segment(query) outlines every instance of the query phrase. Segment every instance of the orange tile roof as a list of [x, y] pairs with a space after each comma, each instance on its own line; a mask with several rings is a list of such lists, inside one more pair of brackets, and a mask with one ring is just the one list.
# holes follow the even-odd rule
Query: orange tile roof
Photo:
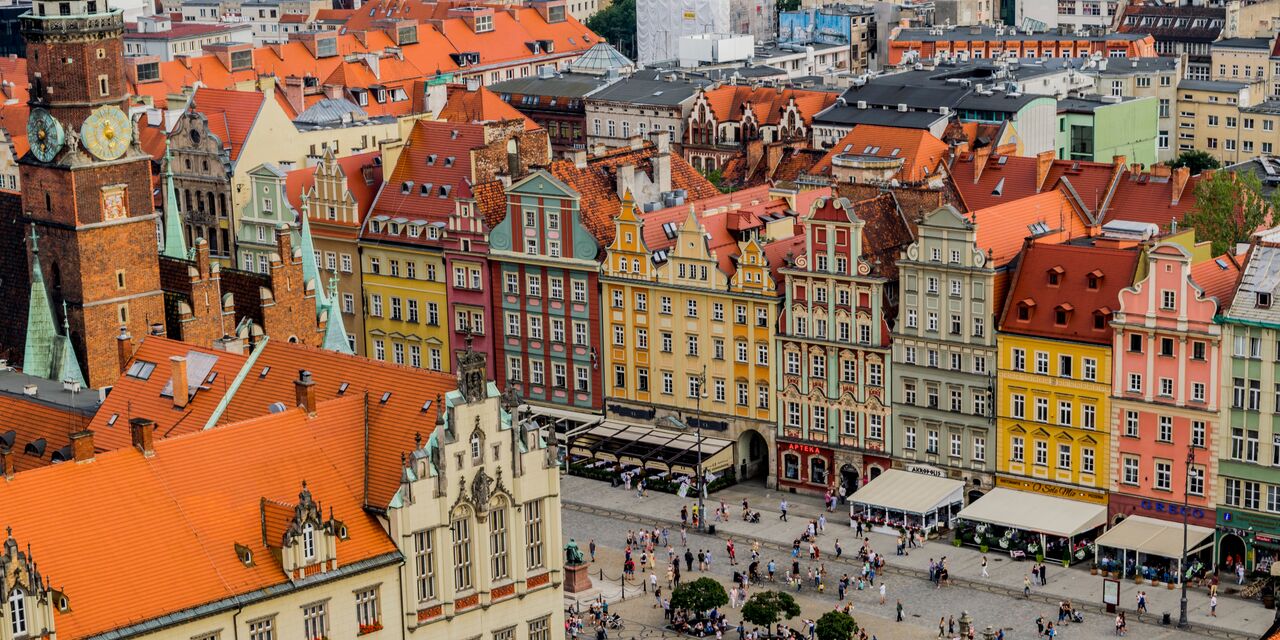
[[[721, 272], [731, 276], [736, 272], [736, 258], [739, 253], [738, 243], [731, 231], [731, 227], [746, 229], [763, 226], [763, 218], [788, 214], [789, 206], [784, 199], [770, 197], [768, 184], [721, 195], [641, 214], [644, 225], [642, 234], [645, 245], [651, 252], [668, 249], [674, 245], [675, 239], [668, 237], [662, 226], [673, 222], [677, 229], [683, 225], [691, 209], [697, 213], [699, 222], [703, 227], [705, 233], [711, 235], [708, 239], [708, 249], [716, 254]], [[706, 213], [734, 204], [740, 205], [737, 210]]]
[[471, 123], [510, 120], [523, 120], [525, 131], [538, 129], [539, 125], [488, 89], [483, 87], [470, 92], [465, 85], [449, 85], [448, 96], [445, 106], [437, 116], [438, 119], [456, 123]]
[[[1108, 321], [1101, 329], [1095, 328], [1095, 312], [1111, 313], [1119, 308], [1118, 292], [1131, 285], [1140, 254], [1138, 247], [1118, 248], [1082, 242], [1059, 244], [1032, 241], [1023, 249], [1000, 325], [1000, 331], [1012, 333], [1104, 345], [1110, 344], [1113, 332]], [[1067, 324], [1057, 326], [1055, 317], [1057, 308], [1068, 308]], [[1025, 303], [1032, 307], [1029, 320], [1018, 320], [1017, 315], [1019, 306]], [[1096, 290], [1087, 287], [1088, 275], [1095, 272], [1101, 275], [1101, 280]], [[1060, 268], [1059, 285], [1049, 286], [1048, 272]]]
[[25, 104], [29, 98], [29, 83], [26, 58], [14, 55], [0, 57], [0, 82], [5, 83], [3, 99], [11, 100]]
[[707, 101], [718, 122], [740, 121], [748, 104], [760, 125], [775, 125], [779, 123], [783, 109], [795, 99], [797, 111], [807, 126], [815, 114], [835, 103], [838, 95], [831, 92], [742, 85], [725, 85], [705, 92]]
[[248, 371], [244, 381], [231, 399], [218, 424], [225, 424], [264, 415], [272, 403], [281, 402], [290, 407], [295, 406], [295, 382], [301, 369], [311, 372], [318, 402], [339, 398], [367, 398], [369, 429], [367, 436], [368, 462], [357, 456], [342, 460], [332, 459], [345, 476], [362, 477], [366, 504], [375, 509], [385, 508], [398, 486], [400, 453], [413, 449], [415, 433], [427, 438], [433, 431], [443, 395], [457, 387], [456, 378], [450, 374], [414, 368], [282, 341], [269, 341]]
[[[652, 159], [656, 152], [651, 143], [639, 149], [619, 148], [588, 159], [588, 167], [579, 170], [572, 160], [554, 160], [549, 168], [552, 175], [574, 189], [581, 196], [580, 207], [584, 225], [604, 247], [612, 243], [614, 230], [613, 219], [620, 211], [621, 201], [617, 194], [616, 175], [618, 167], [629, 164], [635, 165], [637, 170], [652, 174]], [[670, 153], [671, 189], [685, 189], [687, 202], [696, 201], [717, 195], [720, 191], [676, 153]], [[504, 201], [503, 206], [484, 211], [486, 221], [491, 227], [501, 222], [506, 213]]]
[[1202, 289], [1204, 298], [1216, 298], [1219, 310], [1225, 310], [1230, 306], [1242, 271], [1240, 266], [1243, 256], [1237, 257], [1226, 254], [1212, 260], [1205, 260], [1192, 266], [1191, 273], [1191, 279]]
[[1088, 235], [1088, 224], [1061, 189], [1054, 189], [1047, 192], [971, 211], [965, 217], [977, 227], [977, 247], [981, 250], [990, 252], [990, 267], [998, 268], [1017, 258], [1022, 249], [1025, 239], [1035, 234], [1029, 226], [1041, 221], [1064, 238], [1076, 238]]
[[236, 161], [265, 101], [265, 97], [261, 92], [200, 88], [195, 91], [191, 108], [207, 117], [210, 133], [217, 136], [229, 152], [232, 162]]
[[29, 138], [24, 134], [11, 135], [11, 142], [13, 147], [14, 157], [16, 160], [22, 157], [30, 150]]
[[11, 459], [15, 471], [20, 472], [52, 464], [55, 453], [70, 445], [70, 435], [83, 429], [92, 415], [91, 401], [86, 398], [84, 410], [75, 410], [29, 397], [0, 393], [0, 440], [9, 441], [11, 448]]
[[[441, 121], [418, 120], [414, 125], [391, 173], [373, 205], [370, 215], [384, 215], [431, 222], [442, 222], [455, 211], [455, 199], [470, 196], [472, 173], [471, 150], [485, 146], [484, 125], [466, 123], [458, 124]], [[449, 187], [447, 197], [440, 197], [440, 187]], [[422, 191], [424, 185], [430, 192], [424, 195]], [[365, 229], [366, 236], [373, 231]]]
[[1190, 176], [1181, 184], [1167, 177], [1128, 172], [1116, 184], [1103, 221], [1122, 220], [1151, 223], [1167, 230], [1172, 220], [1180, 222], [1196, 205], [1195, 189], [1202, 176]]
[[[324, 403], [312, 418], [297, 408], [216, 429], [156, 442], [151, 458], [130, 447], [100, 454], [91, 462], [59, 465], [28, 471], [0, 485], [0, 502], [13, 536], [30, 549], [32, 559], [69, 598], [69, 611], [55, 614], [59, 635], [84, 638], [263, 589], [283, 590], [295, 588], [263, 542], [261, 500], [295, 503], [303, 481], [323, 510], [347, 525], [348, 539], [336, 542], [338, 569], [366, 560], [399, 561], [397, 549], [374, 516], [365, 511], [360, 490], [331, 461], [360, 454], [324, 446], [333, 431], [362, 432], [363, 404], [355, 397]], [[237, 543], [251, 548], [255, 561], [250, 567], [241, 563], [234, 550]], [[92, 549], [92, 561], [86, 561], [85, 549]]]
[[[356, 228], [362, 224], [372, 205], [382, 181], [382, 166], [380, 162], [381, 151], [373, 151], [336, 158], [336, 162], [341, 168], [346, 178], [346, 186], [356, 200], [359, 217]], [[286, 179], [286, 192], [291, 204], [295, 209], [301, 210], [301, 195], [314, 187], [316, 167], [312, 166], [288, 172]], [[365, 179], [365, 167], [371, 169], [370, 181]], [[316, 212], [312, 212], [312, 218], [317, 217]], [[312, 228], [313, 233], [318, 233], [318, 229]]]
[[[125, 370], [116, 380], [110, 393], [99, 408], [89, 426], [95, 433], [95, 446], [104, 451], [130, 446], [129, 419], [141, 417], [153, 420], [156, 425], [155, 437], [159, 439], [195, 432], [202, 430], [246, 362], [247, 355], [225, 352], [157, 336], [146, 336], [141, 341], [131, 359], [126, 363]], [[187, 357], [189, 374], [188, 387], [197, 387], [185, 408], [175, 408], [172, 396], [161, 395], [172, 379], [173, 366], [170, 358], [175, 356]], [[212, 367], [202, 380], [189, 379], [196, 360], [216, 358]], [[136, 365], [147, 377], [128, 374]]]
[[868, 147], [880, 147], [873, 155], [884, 157], [904, 157], [904, 165], [896, 177], [903, 182], [914, 182], [923, 180], [928, 176], [934, 174], [939, 164], [949, 157], [949, 148], [947, 144], [926, 130], [862, 124], [856, 126], [830, 149], [827, 155], [817, 162], [810, 171], [815, 174], [829, 173], [833, 157], [842, 153], [865, 155]]
[[477, 34], [460, 18], [446, 18], [439, 23], [439, 28], [457, 52], [475, 52], [480, 54], [480, 65], [491, 65], [534, 57], [528, 43], [538, 40], [550, 40], [553, 44], [554, 55], [559, 56], [575, 52], [579, 53], [604, 40], [567, 13], [564, 22], [551, 24], [546, 22], [535, 8], [508, 6], [494, 12], [493, 31]]

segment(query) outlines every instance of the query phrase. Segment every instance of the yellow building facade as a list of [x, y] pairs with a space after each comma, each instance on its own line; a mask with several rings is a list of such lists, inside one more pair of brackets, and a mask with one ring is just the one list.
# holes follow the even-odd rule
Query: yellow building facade
[[1108, 346], [1070, 342], [1012, 334], [1001, 334], [997, 337], [999, 368], [997, 378], [998, 417], [997, 424], [998, 450], [1008, 454], [998, 456], [996, 485], [1103, 504], [1109, 481], [1109, 428], [1111, 381], [1111, 351]]
[[[759, 236], [750, 233], [738, 238], [726, 228], [727, 212], [696, 214], [693, 209], [662, 210], [641, 218], [628, 198], [615, 222], [615, 235], [602, 269], [604, 332], [603, 364], [609, 414], [638, 419], [673, 417], [738, 443], [733, 465], [740, 478], [768, 472], [768, 435], [774, 420], [770, 368], [773, 359], [773, 322], [778, 306], [777, 290]], [[734, 258], [722, 259], [719, 252], [733, 252]]]
[[444, 260], [440, 252], [398, 244], [389, 240], [388, 235], [409, 232], [392, 221], [371, 221], [367, 224], [381, 226], [377, 240], [361, 239], [361, 263], [364, 301], [364, 334], [361, 338], [366, 356], [375, 359], [440, 371], [451, 371], [449, 343]]

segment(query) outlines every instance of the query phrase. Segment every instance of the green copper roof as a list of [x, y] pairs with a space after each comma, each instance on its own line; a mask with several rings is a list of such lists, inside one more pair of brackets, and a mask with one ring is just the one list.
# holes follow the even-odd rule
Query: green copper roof
[[303, 194], [300, 216], [300, 237], [303, 267], [303, 281], [313, 283], [315, 287], [316, 314], [318, 318], [322, 312], [328, 305], [327, 297], [325, 293], [323, 281], [320, 276], [314, 245], [310, 231], [307, 197]]
[[167, 141], [166, 140], [165, 165], [165, 180], [164, 235], [164, 247], [161, 255], [176, 259], [188, 259], [188, 254], [178, 206], [178, 202], [173, 181], [172, 162]]
[[55, 362], [56, 366], [51, 377], [55, 381], [78, 383], [82, 387], [87, 387], [86, 381], [77, 360], [72, 343], [69, 336], [69, 328], [67, 320], [66, 305], [64, 300], [63, 305], [63, 334], [57, 341], [58, 347]]
[[[329, 350], [350, 355], [354, 354], [349, 342], [341, 311], [338, 305], [337, 276], [330, 278], [329, 291], [325, 308], [327, 312], [327, 318], [322, 348]], [[317, 290], [318, 299], [322, 289], [318, 285]], [[304, 251], [304, 262], [307, 256]]]
[[52, 380], [54, 346], [58, 336], [50, 302], [44, 281], [38, 253], [38, 235], [33, 226], [31, 236], [32, 271], [23, 365], [24, 373]]

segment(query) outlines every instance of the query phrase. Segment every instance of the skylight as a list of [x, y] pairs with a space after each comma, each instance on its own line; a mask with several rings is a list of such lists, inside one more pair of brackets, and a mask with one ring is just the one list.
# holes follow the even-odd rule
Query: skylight
[[391, 391], [387, 391], [382, 394], [380, 400], [380, 404], [386, 404], [391, 396]]
[[157, 365], [148, 361], [135, 360], [126, 373], [128, 376], [147, 381]]
[[260, 374], [260, 378], [265, 378], [268, 374], [270, 370], [270, 366], [264, 366], [261, 370], [259, 376]]

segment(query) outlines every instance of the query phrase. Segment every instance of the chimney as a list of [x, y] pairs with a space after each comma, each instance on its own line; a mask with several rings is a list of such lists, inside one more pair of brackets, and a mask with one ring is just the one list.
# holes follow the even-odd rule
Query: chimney
[[765, 159], [767, 171], [766, 176], [771, 181], [784, 155], [786, 148], [780, 144], [773, 144], [765, 148]]
[[470, 76], [466, 78], [466, 90], [469, 92], [474, 92], [479, 91], [482, 85], [481, 77], [477, 76]]
[[575, 150], [572, 155], [575, 168], [580, 169], [586, 169], [588, 165], [587, 158], [587, 153], [585, 149], [581, 150]]
[[299, 375], [298, 379], [294, 381], [295, 391], [296, 406], [304, 408], [308, 414], [315, 415], [317, 402], [316, 397], [315, 383], [312, 379], [312, 374], [306, 370], [299, 370]]
[[1055, 158], [1055, 154], [1053, 150], [1047, 150], [1036, 155], [1036, 191], [1040, 192], [1043, 188], [1052, 165]]
[[78, 463], [93, 461], [95, 453], [93, 431], [86, 429], [70, 434], [74, 461]]
[[3, 471], [4, 478], [7, 480], [12, 479], [14, 474], [13, 455], [11, 449], [5, 448], [0, 450], [0, 467]]
[[617, 166], [616, 175], [616, 184], [617, 194], [620, 199], [625, 198], [625, 194], [630, 190], [635, 197], [635, 166], [631, 164]]
[[152, 420], [145, 418], [134, 418], [129, 421], [131, 440], [132, 446], [137, 449], [147, 457], [154, 455], [153, 441], [154, 423]]
[[666, 143], [666, 138], [664, 133], [663, 139], [664, 143], [660, 145], [651, 160], [652, 170], [651, 178], [653, 183], [662, 194], [672, 190], [671, 179], [671, 156]]
[[986, 145], [975, 150], [973, 158], [974, 166], [974, 175], [973, 179], [974, 185], [978, 183], [987, 163], [992, 151], [991, 145]]
[[121, 326], [119, 335], [117, 337], [117, 355], [119, 371], [122, 373], [127, 369], [128, 362], [131, 358], [133, 352], [132, 343], [132, 339], [125, 326]]
[[445, 107], [448, 100], [448, 86], [445, 84], [438, 84], [434, 85], [429, 85], [426, 90], [426, 110], [430, 113], [438, 117]]
[[179, 356], [173, 356], [170, 358], [172, 371], [171, 381], [173, 402], [174, 408], [181, 409], [185, 408], [189, 402], [190, 398], [188, 380], [187, 361], [185, 357]]
[[1171, 187], [1171, 205], [1174, 206], [1178, 205], [1184, 190], [1189, 180], [1190, 174], [1190, 168], [1184, 166], [1173, 169], [1170, 177]]
[[652, 131], [649, 135], [657, 153], [668, 153], [670, 150], [670, 133], [666, 131]]
[[296, 112], [300, 113], [306, 109], [305, 98], [305, 83], [304, 78], [295, 76], [290, 76], [285, 78], [284, 83], [284, 93], [286, 100], [289, 104]]
[[1123, 171], [1127, 164], [1127, 156], [1123, 155], [1113, 155], [1113, 166], [1116, 171]]
[[638, 134], [630, 137], [628, 139], [629, 148], [633, 150], [638, 150], [644, 147], [644, 137]]

